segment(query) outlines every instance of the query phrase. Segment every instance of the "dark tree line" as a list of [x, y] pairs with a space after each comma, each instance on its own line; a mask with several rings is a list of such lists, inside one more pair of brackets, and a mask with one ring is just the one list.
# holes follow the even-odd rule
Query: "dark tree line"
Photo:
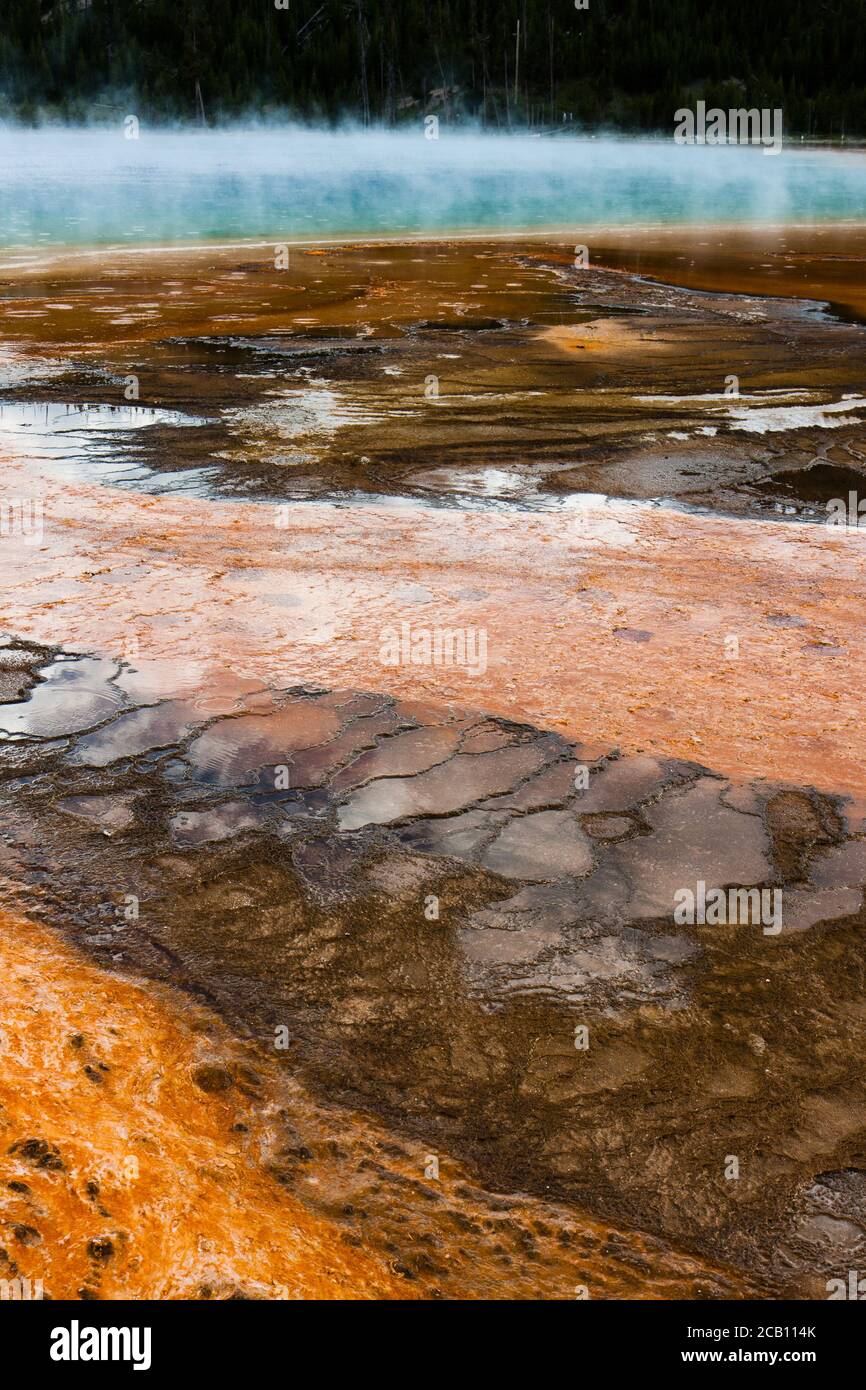
[[866, 135], [866, 0], [591, 0], [580, 10], [572, 0], [287, 0], [224, 0], [0, 0], [0, 111], [28, 120], [52, 113], [75, 119], [132, 110], [143, 117], [215, 122], [254, 112], [280, 112], [313, 119], [400, 122], [434, 111], [448, 119], [474, 119], [493, 126], [573, 127], [577, 125], [670, 131], [675, 109], [701, 98], [716, 106], [782, 106], [787, 131], [821, 136]]

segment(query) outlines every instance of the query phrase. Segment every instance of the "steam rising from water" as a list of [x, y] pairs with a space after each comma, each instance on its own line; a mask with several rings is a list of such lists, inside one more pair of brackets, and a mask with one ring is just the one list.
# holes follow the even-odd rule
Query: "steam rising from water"
[[786, 148], [778, 159], [765, 159], [759, 147], [677, 146], [672, 142], [605, 137], [582, 139], [451, 131], [443, 123], [438, 140], [425, 138], [424, 129], [323, 131], [297, 126], [174, 131], [142, 127], [138, 139], [127, 139], [120, 121], [115, 129], [0, 129], [0, 246], [127, 243], [256, 237], [278, 240], [360, 234], [420, 234], [452, 230], [572, 227], [653, 222], [798, 222], [827, 219], [862, 219], [866, 203], [866, 154]]

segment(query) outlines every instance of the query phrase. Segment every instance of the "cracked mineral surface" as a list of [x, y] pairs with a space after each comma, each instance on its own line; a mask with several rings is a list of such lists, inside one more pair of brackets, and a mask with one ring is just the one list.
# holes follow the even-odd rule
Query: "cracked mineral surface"
[[[739, 784], [693, 762], [595, 753], [526, 724], [364, 692], [265, 686], [224, 699], [222, 710], [177, 709], [173, 701], [141, 702], [130, 667], [10, 644], [3, 651], [35, 679], [27, 699], [0, 706], [3, 872], [18, 885], [21, 912], [38, 911], [104, 969], [171, 984], [220, 1016], [276, 1079], [285, 1070], [313, 1104], [373, 1115], [402, 1140], [467, 1165], [489, 1191], [527, 1193], [694, 1250], [715, 1269], [738, 1265], [763, 1287], [806, 1292], [831, 1274], [858, 1223], [864, 1094], [859, 1065], [866, 847], [856, 806], [847, 798], [762, 782]], [[792, 915], [777, 938], [758, 919], [732, 924], [674, 924], [677, 885], [699, 883], [707, 890], [778, 888]], [[727, 1152], [739, 1154], [744, 1169], [734, 1200], [723, 1170]], [[833, 1192], [834, 1220], [815, 1216], [815, 1185]], [[279, 1177], [293, 1190], [302, 1179], [295, 1146]], [[232, 1088], [232, 1071], [223, 1067], [204, 1090]]]
[[[0, 658], [0, 954], [6, 993], [0, 1025], [0, 1276], [42, 1279], [52, 1298], [621, 1297], [812, 1297], [866, 1256], [866, 1091], [862, 1082], [866, 785], [861, 756], [866, 651], [856, 609], [864, 546], [856, 525], [827, 526], [828, 503], [862, 485], [864, 458], [862, 229], [607, 236], [586, 270], [555, 240], [300, 250], [282, 276], [260, 248], [22, 259], [2, 287], [11, 315], [0, 362], [0, 467], [8, 500], [0, 557], [5, 599]], [[460, 633], [473, 660], [433, 661], [431, 640]], [[677, 915], [684, 889], [701, 910]]]

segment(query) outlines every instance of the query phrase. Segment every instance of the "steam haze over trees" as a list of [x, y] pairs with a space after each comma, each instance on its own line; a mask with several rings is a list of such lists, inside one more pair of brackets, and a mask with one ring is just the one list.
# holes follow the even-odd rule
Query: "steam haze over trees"
[[577, 9], [573, 0], [287, 0], [199, 0], [4, 0], [0, 52], [0, 112], [18, 118], [107, 119], [131, 109], [144, 118], [210, 123], [260, 113], [320, 120], [399, 123], [433, 111], [448, 120], [472, 120], [498, 128], [573, 129], [601, 127], [671, 132], [674, 110], [702, 98], [712, 105], [783, 107], [786, 132], [835, 137], [866, 134], [866, 0], [730, 0], [722, 5], [690, 0], [590, 0], [587, 9]]

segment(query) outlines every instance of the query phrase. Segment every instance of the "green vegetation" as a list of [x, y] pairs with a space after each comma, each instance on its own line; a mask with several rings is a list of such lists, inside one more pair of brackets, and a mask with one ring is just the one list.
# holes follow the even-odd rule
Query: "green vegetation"
[[0, 40], [0, 112], [28, 120], [51, 114], [77, 120], [133, 111], [146, 119], [223, 120], [262, 111], [331, 121], [349, 115], [364, 121], [400, 122], [433, 111], [448, 119], [475, 119], [494, 126], [529, 125], [535, 128], [594, 126], [671, 131], [675, 109], [703, 98], [713, 105], [783, 107], [787, 132], [834, 137], [866, 134], [866, 0], [589, 0], [588, 9], [577, 9], [573, 0], [4, 0]]

